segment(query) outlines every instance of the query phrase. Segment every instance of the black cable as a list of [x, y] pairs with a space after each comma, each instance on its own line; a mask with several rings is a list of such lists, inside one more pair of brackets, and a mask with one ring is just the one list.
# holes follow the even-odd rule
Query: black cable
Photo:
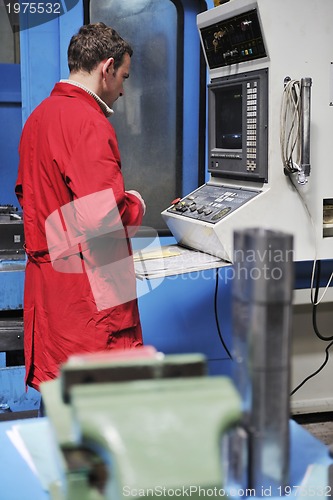
[[328, 361], [329, 357], [329, 352], [328, 352], [330, 348], [333, 344], [333, 341], [328, 344], [328, 345], [325, 350], [326, 354], [325, 359], [321, 366], [313, 373], [307, 377], [291, 392], [290, 396], [292, 396], [297, 391], [310, 379], [316, 375], [324, 368]]
[[318, 338], [323, 341], [332, 341], [327, 346], [325, 350], [325, 359], [321, 366], [314, 372], [307, 377], [291, 392], [290, 397], [294, 394], [310, 379], [317, 375], [324, 368], [327, 363], [329, 359], [329, 350], [333, 344], [333, 336], [327, 337], [323, 336], [319, 331], [317, 323], [317, 314], [318, 298], [320, 285], [321, 263], [320, 261], [316, 261], [314, 270], [315, 276], [315, 287], [314, 300], [312, 312], [312, 318], [313, 328]]
[[215, 273], [215, 287], [214, 302], [214, 306], [215, 316], [218, 334], [221, 342], [225, 350], [228, 355], [229, 359], [233, 360], [232, 356], [229, 350], [226, 345], [222, 335], [221, 332], [219, 322], [217, 307], [218, 288], [219, 278], [219, 268], [216, 268]]
[[320, 284], [321, 265], [321, 261], [316, 261], [315, 266], [315, 287], [314, 302], [312, 312], [312, 317], [313, 327], [316, 334], [319, 339], [325, 341], [331, 341], [333, 340], [333, 336], [323, 336], [319, 331], [317, 324], [317, 315], [318, 299]]

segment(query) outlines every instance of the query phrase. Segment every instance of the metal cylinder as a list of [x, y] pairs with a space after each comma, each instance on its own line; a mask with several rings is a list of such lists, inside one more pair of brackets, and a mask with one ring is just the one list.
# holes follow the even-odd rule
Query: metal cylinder
[[302, 108], [301, 135], [301, 169], [307, 177], [310, 175], [310, 133], [311, 111], [311, 89], [312, 81], [311, 77], [301, 78], [301, 98]]
[[235, 231], [234, 238], [233, 322], [233, 355], [235, 362], [235, 382], [242, 396], [244, 412], [244, 423], [248, 432], [249, 454], [248, 487], [255, 489], [257, 497], [263, 495], [269, 487], [272, 495], [288, 484], [289, 468], [289, 421], [291, 313], [293, 282], [293, 237], [287, 234], [258, 228]]

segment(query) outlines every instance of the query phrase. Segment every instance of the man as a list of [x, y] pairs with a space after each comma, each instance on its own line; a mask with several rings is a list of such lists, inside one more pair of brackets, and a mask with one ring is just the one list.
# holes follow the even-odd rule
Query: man
[[[38, 390], [40, 383], [58, 377], [60, 365], [71, 355], [114, 348], [132, 348], [142, 345], [142, 334], [136, 297], [133, 293], [135, 277], [127, 258], [132, 258], [128, 235], [132, 235], [141, 223], [145, 208], [142, 198], [136, 191], [125, 191], [120, 158], [115, 132], [107, 117], [112, 114], [112, 105], [124, 92], [124, 81], [129, 77], [132, 49], [114, 30], [102, 23], [85, 25], [71, 39], [68, 50], [69, 79], [56, 84], [50, 96], [35, 109], [24, 126], [19, 148], [20, 158], [17, 182], [15, 190], [23, 211], [26, 251], [28, 258], [25, 280], [24, 315], [24, 341], [26, 372], [26, 384]], [[119, 266], [111, 277], [108, 270], [119, 262]], [[119, 267], [126, 269], [117, 282]]]

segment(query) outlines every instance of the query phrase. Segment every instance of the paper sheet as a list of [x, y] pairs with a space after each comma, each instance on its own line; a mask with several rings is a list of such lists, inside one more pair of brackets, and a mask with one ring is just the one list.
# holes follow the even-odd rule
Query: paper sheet
[[150, 279], [163, 277], [221, 267], [230, 265], [230, 263], [226, 262], [220, 258], [198, 251], [186, 248], [176, 245], [170, 245], [159, 249], [146, 251], [142, 250], [135, 252], [134, 256], [135, 272], [138, 279]]

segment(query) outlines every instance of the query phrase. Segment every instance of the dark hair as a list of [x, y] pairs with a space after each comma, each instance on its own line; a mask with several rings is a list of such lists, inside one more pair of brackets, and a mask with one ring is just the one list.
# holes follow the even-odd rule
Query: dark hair
[[86, 71], [90, 73], [102, 60], [113, 57], [115, 71], [122, 63], [124, 54], [127, 53], [132, 56], [133, 51], [130, 45], [120, 37], [118, 33], [113, 28], [106, 26], [103, 22], [92, 24], [88, 24], [81, 27], [78, 32], [71, 38], [68, 49], [68, 65], [70, 72], [76, 72], [82, 70]]

